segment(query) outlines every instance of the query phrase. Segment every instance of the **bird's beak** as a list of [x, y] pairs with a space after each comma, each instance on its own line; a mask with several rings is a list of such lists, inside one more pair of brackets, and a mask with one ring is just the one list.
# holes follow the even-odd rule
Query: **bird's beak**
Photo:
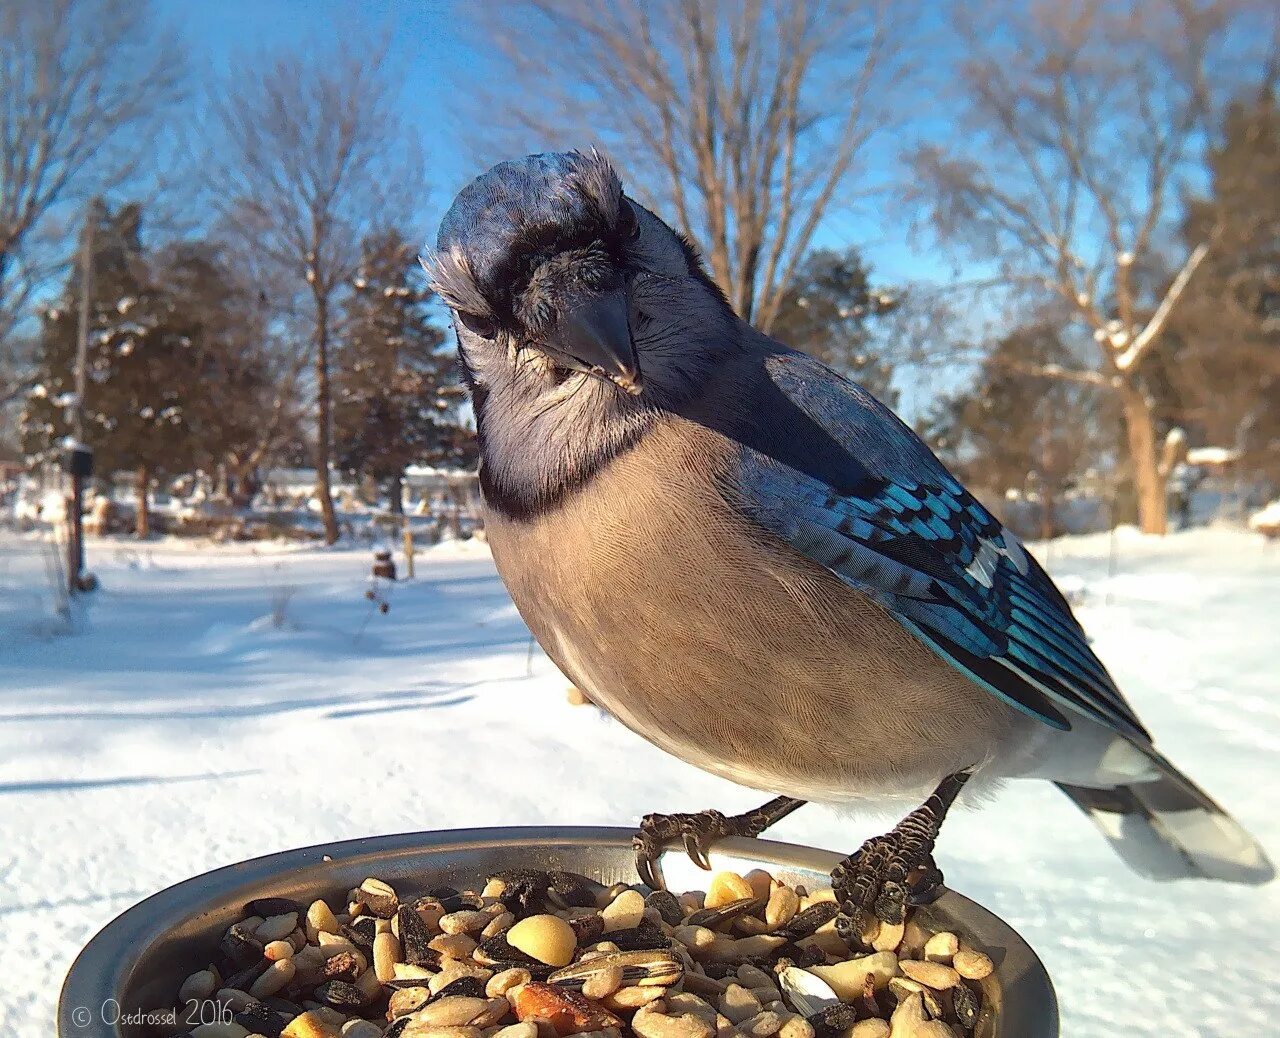
[[556, 350], [575, 362], [574, 367], [613, 382], [633, 396], [641, 392], [641, 375], [629, 324], [627, 296], [622, 287], [592, 297], [562, 315], [551, 338]]

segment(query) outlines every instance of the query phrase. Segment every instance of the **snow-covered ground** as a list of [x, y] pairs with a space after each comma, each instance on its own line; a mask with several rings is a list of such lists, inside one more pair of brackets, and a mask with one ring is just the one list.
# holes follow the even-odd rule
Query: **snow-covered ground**
[[[0, 534], [0, 1014], [0, 1034], [22, 1038], [49, 1036], [58, 985], [76, 951], [104, 922], [151, 892], [206, 869], [278, 849], [376, 833], [499, 824], [631, 824], [650, 809], [747, 808], [762, 798], [668, 758], [593, 709], [567, 705], [564, 680], [540, 653], [526, 671], [527, 636], [481, 545], [444, 546], [419, 559], [418, 581], [393, 587], [389, 614], [376, 614], [365, 599], [367, 552], [91, 542], [90, 559], [103, 584], [75, 633], [55, 635], [37, 542]], [[1046, 784], [1009, 786], [986, 810], [953, 816], [939, 854], [950, 883], [1007, 918], [1042, 955], [1058, 987], [1065, 1036], [1275, 1035], [1280, 1012], [1280, 893], [1195, 882], [1159, 887], [1126, 872], [1075, 808]], [[1109, 578], [1107, 534], [1055, 542], [1049, 568], [1084, 590], [1081, 614], [1100, 651], [1164, 748], [1280, 856], [1280, 550], [1245, 532], [1204, 530], [1155, 540], [1120, 534], [1118, 572]], [[777, 838], [847, 851], [894, 819], [884, 813], [851, 819], [811, 806], [777, 826]]]

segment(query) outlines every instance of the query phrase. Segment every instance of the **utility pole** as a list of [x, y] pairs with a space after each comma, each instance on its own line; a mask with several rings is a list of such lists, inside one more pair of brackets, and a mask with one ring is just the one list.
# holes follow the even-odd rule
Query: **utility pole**
[[66, 466], [72, 481], [69, 522], [67, 578], [69, 591], [73, 595], [84, 589], [83, 575], [84, 571], [83, 499], [85, 481], [92, 475], [93, 453], [84, 443], [83, 411], [87, 380], [86, 372], [90, 318], [93, 247], [93, 221], [97, 206], [92, 202], [86, 212], [80, 250], [80, 303], [78, 319], [76, 363], [74, 373], [74, 398], [70, 405], [69, 424], [71, 430], [66, 443]]

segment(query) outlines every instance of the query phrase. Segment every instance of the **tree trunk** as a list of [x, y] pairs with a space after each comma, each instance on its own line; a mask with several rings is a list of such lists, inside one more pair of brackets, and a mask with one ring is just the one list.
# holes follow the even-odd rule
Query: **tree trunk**
[[149, 473], [147, 467], [144, 465], [137, 468], [135, 476], [135, 489], [136, 509], [135, 534], [138, 539], [145, 539], [149, 537], [150, 533], [148, 506], [148, 495]]
[[1167, 532], [1167, 510], [1165, 478], [1160, 471], [1154, 424], [1149, 402], [1138, 387], [1130, 381], [1125, 381], [1119, 388], [1138, 513], [1139, 527], [1143, 533], [1163, 535]]
[[1045, 483], [1042, 488], [1041, 494], [1040, 521], [1040, 539], [1047, 542], [1053, 539], [1055, 535], [1055, 511], [1054, 490]]
[[316, 295], [317, 312], [315, 330], [316, 359], [315, 364], [317, 399], [316, 474], [316, 493], [320, 501], [324, 531], [325, 544], [332, 545], [339, 539], [339, 529], [331, 493], [329, 474], [329, 464], [331, 452], [331, 393], [328, 360], [328, 300], [322, 295]]
[[461, 495], [458, 489], [451, 485], [448, 492], [448, 496], [451, 503], [449, 514], [449, 526], [453, 539], [461, 541], [462, 535], [462, 504]]
[[391, 478], [388, 493], [391, 514], [395, 516], [403, 516], [404, 512], [403, 505], [403, 492], [404, 478], [402, 473]]

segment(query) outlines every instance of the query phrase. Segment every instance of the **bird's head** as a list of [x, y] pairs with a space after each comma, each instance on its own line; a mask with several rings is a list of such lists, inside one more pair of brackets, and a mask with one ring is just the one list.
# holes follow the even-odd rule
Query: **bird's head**
[[727, 304], [706, 275], [692, 247], [649, 211], [625, 195], [615, 169], [600, 154], [575, 152], [532, 155], [498, 165], [462, 189], [441, 224], [432, 270], [433, 284], [453, 312], [463, 361], [474, 384], [492, 391], [496, 384], [519, 382], [539, 397], [567, 399], [589, 381], [596, 404], [626, 406], [626, 398], [666, 403], [707, 360], [689, 345], [690, 333], [698, 329], [718, 342], [715, 325], [733, 320]]

